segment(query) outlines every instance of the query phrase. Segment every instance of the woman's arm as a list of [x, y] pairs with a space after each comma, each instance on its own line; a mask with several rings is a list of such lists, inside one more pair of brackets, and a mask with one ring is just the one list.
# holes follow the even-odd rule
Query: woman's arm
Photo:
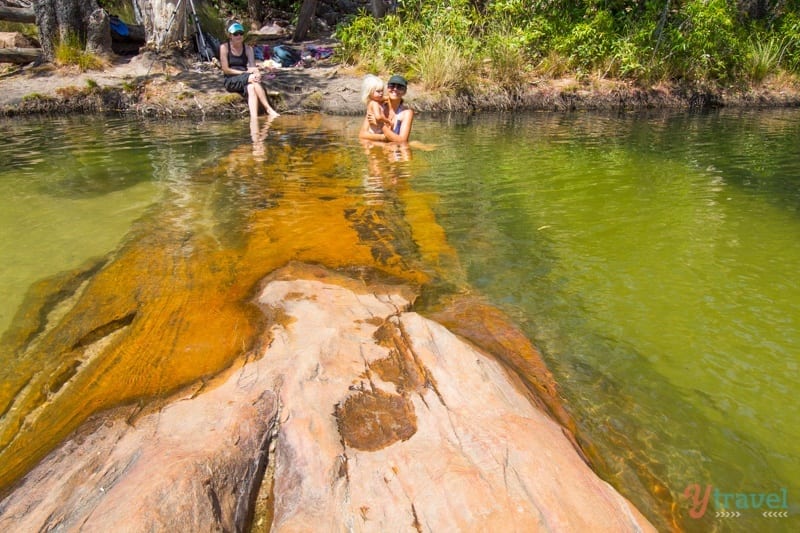
[[229, 75], [234, 75], [239, 73], [239, 71], [236, 71], [230, 68], [228, 58], [228, 43], [223, 43], [220, 47], [220, 62], [221, 68], [224, 74]]
[[375, 141], [385, 141], [387, 140], [384, 134], [378, 133], [372, 133], [370, 130], [370, 126], [369, 119], [365, 117], [362, 124], [361, 128], [359, 132], [359, 139]]
[[245, 51], [247, 58], [247, 63], [248, 67], [247, 71], [253, 73], [259, 72], [259, 70], [255, 63], [254, 55], [254, 51], [253, 47], [249, 45], [245, 45]]
[[388, 142], [408, 142], [412, 125], [414, 114], [412, 109], [405, 109], [403, 112], [403, 117], [400, 132], [395, 134], [390, 123], [382, 122], [382, 132]]

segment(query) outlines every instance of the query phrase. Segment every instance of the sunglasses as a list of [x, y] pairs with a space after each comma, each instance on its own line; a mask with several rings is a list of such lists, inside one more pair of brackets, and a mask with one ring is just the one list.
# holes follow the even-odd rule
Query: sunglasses
[[406, 86], [392, 83], [387, 85], [387, 88], [391, 90], [405, 90], [406, 88]]
[[244, 35], [244, 32], [240, 31], [237, 31], [233, 33], [231, 34], [235, 36], [240, 36]]

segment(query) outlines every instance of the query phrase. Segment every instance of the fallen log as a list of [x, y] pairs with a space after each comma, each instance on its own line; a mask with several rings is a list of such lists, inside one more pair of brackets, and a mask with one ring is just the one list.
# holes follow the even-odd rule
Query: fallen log
[[35, 16], [33, 8], [15, 8], [0, 6], [0, 20], [12, 22], [31, 23], [35, 23]]
[[40, 58], [42, 54], [41, 48], [21, 48], [18, 47], [14, 48], [0, 48], [0, 63], [9, 63], [22, 64], [34, 61]]

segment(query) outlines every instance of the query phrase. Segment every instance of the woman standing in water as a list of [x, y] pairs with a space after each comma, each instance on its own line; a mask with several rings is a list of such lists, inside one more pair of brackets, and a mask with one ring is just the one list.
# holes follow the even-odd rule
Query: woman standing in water
[[[386, 118], [377, 117], [372, 113], [367, 113], [359, 133], [359, 138], [365, 140], [404, 143], [408, 142], [415, 112], [404, 104], [403, 98], [407, 90], [407, 82], [405, 78], [399, 75], [393, 75], [389, 80], [386, 87], [386, 102], [384, 106]], [[381, 134], [372, 132], [380, 130]]]

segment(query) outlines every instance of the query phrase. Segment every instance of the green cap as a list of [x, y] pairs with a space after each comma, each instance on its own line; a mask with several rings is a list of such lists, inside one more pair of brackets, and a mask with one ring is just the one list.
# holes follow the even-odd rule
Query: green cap
[[408, 84], [406, 79], [402, 76], [398, 75], [394, 75], [389, 78], [387, 84], [394, 84], [401, 85], [406, 88]]

